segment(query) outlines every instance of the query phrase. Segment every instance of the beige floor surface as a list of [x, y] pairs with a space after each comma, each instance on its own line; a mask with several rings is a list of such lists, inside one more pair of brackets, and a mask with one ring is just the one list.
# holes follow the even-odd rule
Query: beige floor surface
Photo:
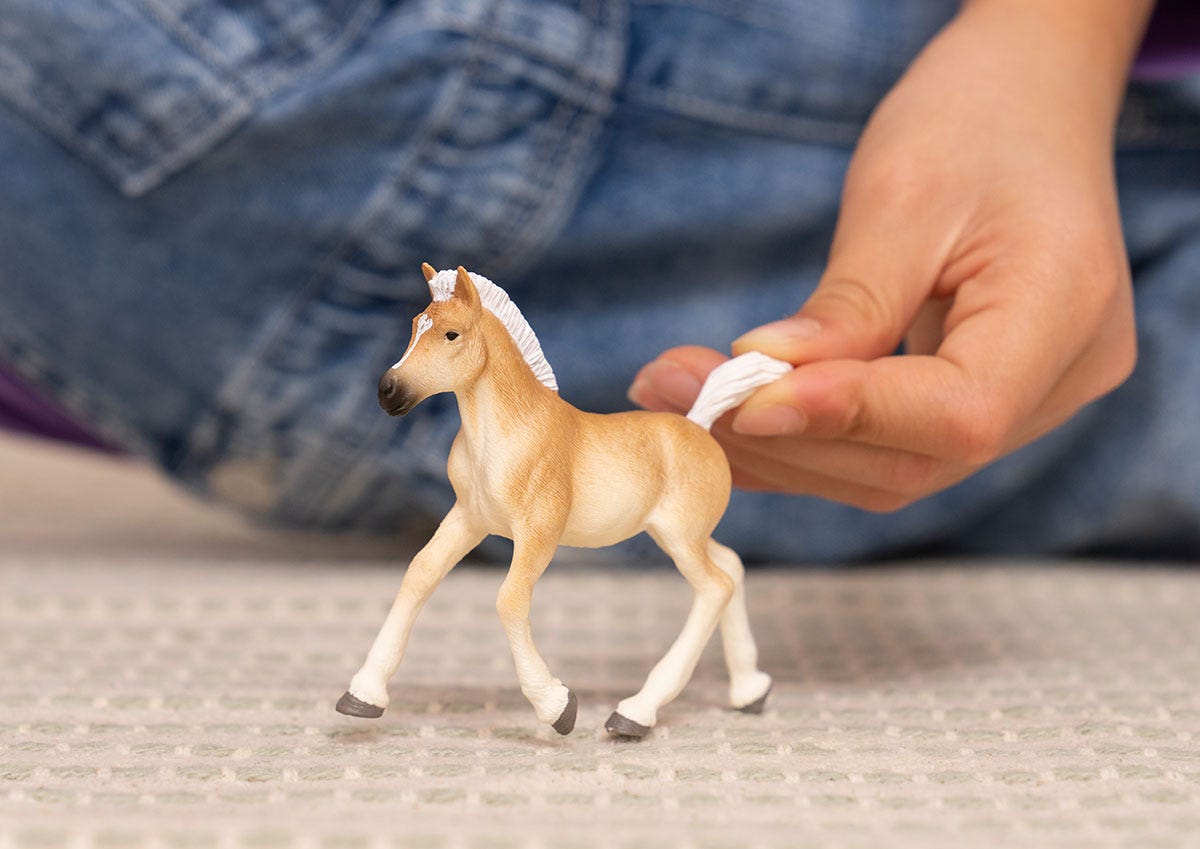
[[645, 742], [613, 743], [601, 729], [616, 700], [633, 691], [680, 626], [689, 601], [683, 581], [669, 569], [638, 573], [565, 565], [546, 574], [535, 598], [535, 634], [548, 663], [580, 694], [580, 723], [568, 738], [539, 725], [519, 691], [492, 605], [500, 573], [473, 566], [454, 571], [419, 620], [386, 715], [374, 723], [342, 717], [331, 709], [369, 643], [398, 582], [400, 543], [304, 538], [249, 529], [234, 517], [193, 503], [139, 465], [7, 438], [0, 447], [0, 849], [467, 847], [967, 847], [1200, 847], [1200, 573], [1189, 567], [1043, 563], [929, 563], [835, 572], [755, 570], [748, 585], [752, 618], [776, 689], [763, 717], [744, 716], [724, 709], [724, 668], [714, 640], [690, 684]]

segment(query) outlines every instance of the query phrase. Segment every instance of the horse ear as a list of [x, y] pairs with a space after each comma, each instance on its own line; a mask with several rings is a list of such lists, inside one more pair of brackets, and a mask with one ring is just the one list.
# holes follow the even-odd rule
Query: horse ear
[[427, 283], [433, 279], [437, 272], [429, 263], [423, 262], [421, 265], [421, 269]]
[[480, 305], [480, 297], [474, 284], [464, 267], [460, 265], [457, 269], [456, 282], [454, 293], [454, 298], [460, 300], [468, 307], [473, 310], [477, 309]]

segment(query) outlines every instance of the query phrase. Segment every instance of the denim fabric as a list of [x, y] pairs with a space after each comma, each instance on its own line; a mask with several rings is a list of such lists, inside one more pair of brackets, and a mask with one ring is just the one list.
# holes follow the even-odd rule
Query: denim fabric
[[[407, 344], [411, 318], [428, 300], [418, 264], [467, 265], [504, 285], [537, 331], [566, 399], [596, 412], [628, 408], [623, 392], [638, 368], [666, 347], [691, 342], [722, 348], [747, 328], [792, 312], [816, 284], [833, 227], [844, 168], [866, 117], [915, 54], [957, 8], [956, 0], [815, 2], [684, 0], [265, 0], [256, 4], [219, 0], [0, 0], [0, 360], [113, 442], [150, 457], [181, 483], [263, 518], [311, 527], [394, 529], [436, 521], [452, 502], [444, 461], [458, 424], [452, 397], [431, 398], [400, 422], [376, 406], [375, 381]], [[1133, 380], [1055, 433], [948, 492], [884, 517], [808, 498], [737, 493], [717, 534], [751, 559], [829, 561], [929, 550], [1185, 554], [1200, 551], [1200, 126], [1200, 79], [1134, 86], [1120, 125], [1119, 183], [1137, 283], [1142, 359]], [[620, 550], [625, 558], [651, 551], [640, 539]]]

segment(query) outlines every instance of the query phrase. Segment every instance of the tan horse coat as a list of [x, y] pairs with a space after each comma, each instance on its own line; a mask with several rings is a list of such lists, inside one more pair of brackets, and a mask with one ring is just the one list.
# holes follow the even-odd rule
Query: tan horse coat
[[[483, 305], [471, 276], [460, 266], [451, 297], [435, 301], [415, 319], [413, 339], [405, 355], [380, 381], [380, 402], [391, 414], [403, 414], [432, 393], [454, 391], [463, 424], [450, 452], [448, 474], [458, 500], [433, 537], [410, 564], [391, 612], [338, 709], [356, 716], [379, 716], [388, 701], [386, 683], [398, 666], [416, 614], [445, 574], [488, 533], [513, 539], [514, 556], [496, 605], [511, 647], [522, 689], [540, 718], [565, 734], [575, 725], [576, 696], [551, 674], [534, 646], [529, 621], [532, 590], [559, 545], [605, 547], [645, 531], [670, 555], [694, 591], [694, 604], [681, 633], [638, 694], [622, 701], [606, 726], [615, 735], [641, 737], [657, 722], [657, 711], [683, 688], [719, 619], [731, 677], [731, 703], [738, 708], [761, 709], [771, 678], [756, 669], [756, 651], [745, 613], [741, 564], [735, 553], [710, 539], [730, 497], [730, 471], [722, 449], [703, 427], [676, 414], [635, 412], [601, 415], [579, 411], [538, 380], [504, 324]], [[426, 279], [433, 282], [434, 270], [425, 265]]]

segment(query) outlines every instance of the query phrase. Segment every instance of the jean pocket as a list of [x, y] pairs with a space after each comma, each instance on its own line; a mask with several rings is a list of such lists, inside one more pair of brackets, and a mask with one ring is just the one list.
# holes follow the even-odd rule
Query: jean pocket
[[0, 98], [108, 177], [123, 193], [133, 196], [147, 192], [209, 150], [246, 118], [263, 98], [349, 43], [376, 11], [374, 0], [273, 0], [256, 4], [217, 0], [0, 0]]
[[717, 0], [633, 0], [627, 96], [636, 104], [654, 106], [678, 114], [740, 130], [805, 141], [852, 144], [872, 109], [930, 37], [954, 14], [958, 0], [743, 0], [734, 4]]

